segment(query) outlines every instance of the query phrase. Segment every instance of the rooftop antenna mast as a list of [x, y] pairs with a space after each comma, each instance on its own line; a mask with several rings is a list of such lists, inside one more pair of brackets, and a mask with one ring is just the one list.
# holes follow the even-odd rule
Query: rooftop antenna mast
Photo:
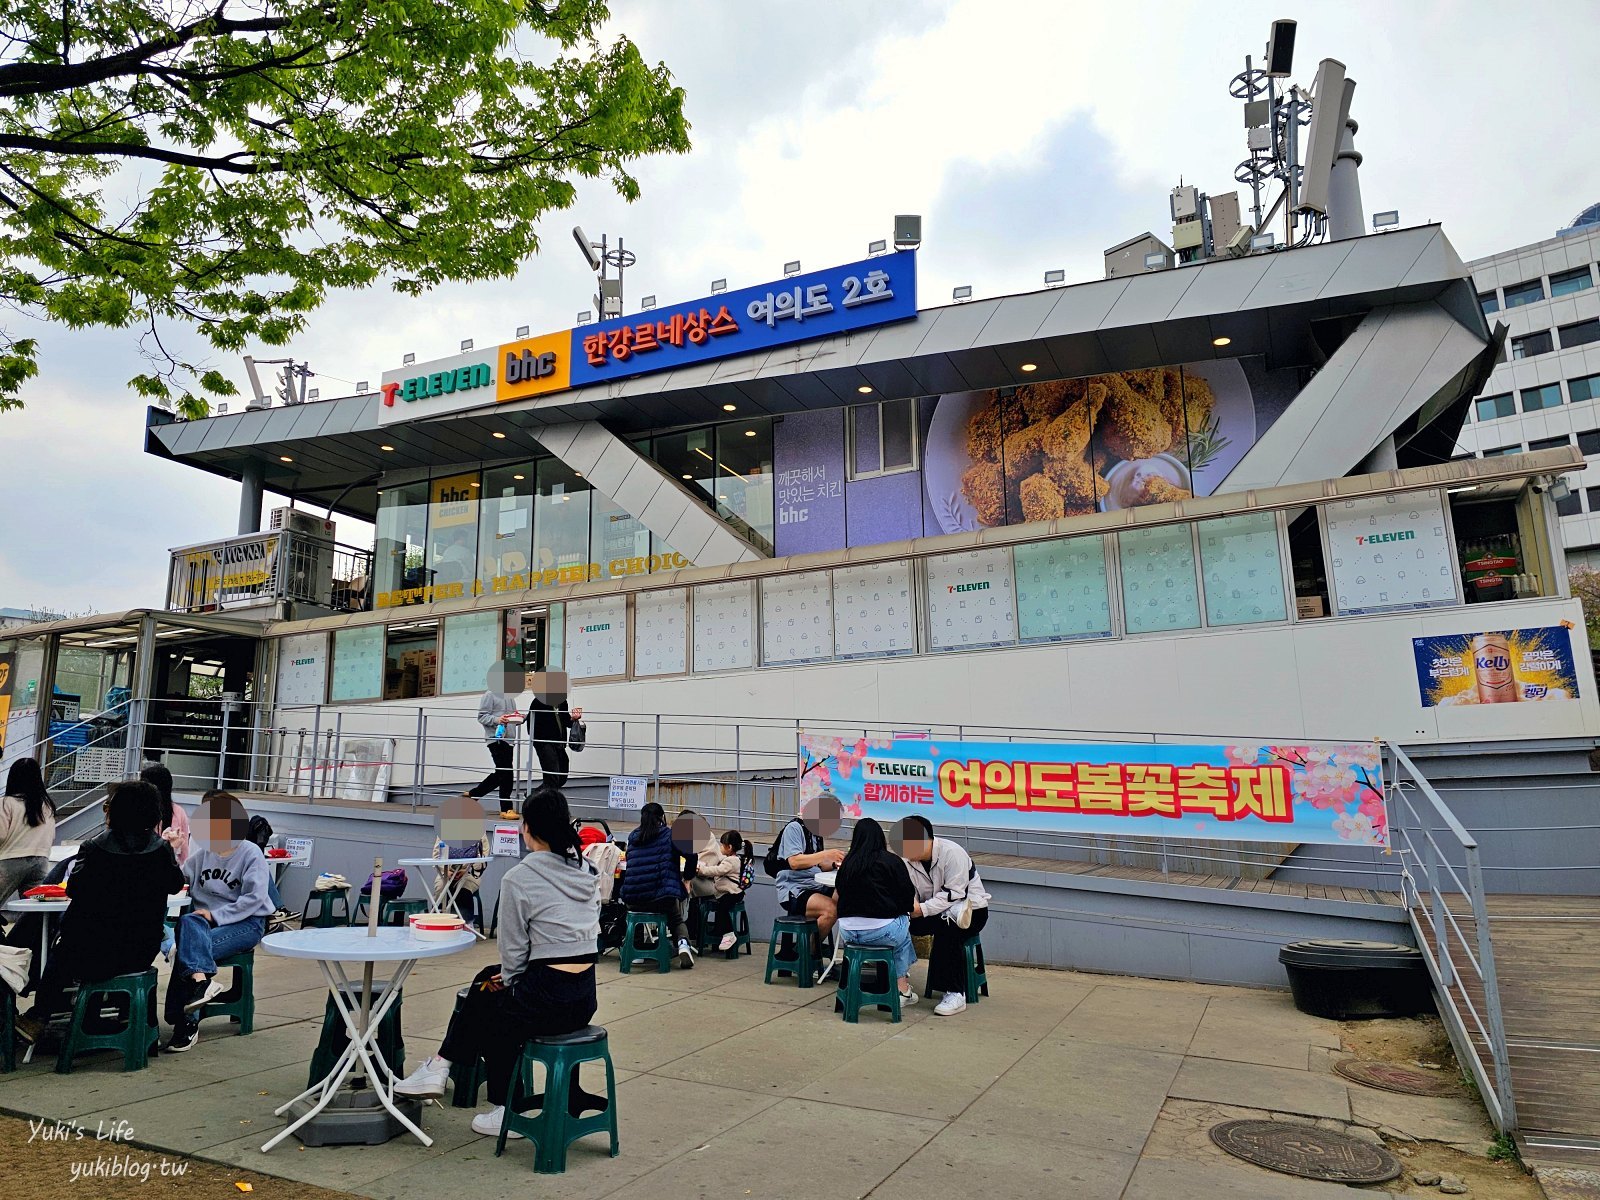
[[[1253, 223], [1260, 232], [1283, 210], [1285, 245], [1295, 245], [1312, 239], [1325, 228], [1325, 211], [1320, 202], [1308, 208], [1301, 196], [1308, 166], [1301, 153], [1300, 128], [1313, 122], [1313, 97], [1288, 81], [1292, 68], [1297, 22], [1286, 19], [1273, 22], [1263, 66], [1257, 66], [1251, 56], [1245, 56], [1245, 70], [1230, 81], [1229, 94], [1243, 102], [1249, 157], [1236, 166], [1234, 178], [1251, 189]], [[1282, 189], [1264, 213], [1263, 195], [1276, 182]], [[1311, 165], [1314, 172], [1321, 167], [1320, 162]]]
[[[619, 236], [615, 249], [610, 248], [606, 234], [597, 242], [592, 242], [580, 227], [574, 226], [572, 234], [591, 269], [596, 272], [599, 290], [594, 297], [595, 308], [600, 320], [621, 316], [623, 311], [623, 280], [625, 268], [635, 265], [636, 256], [625, 248], [623, 241]], [[615, 268], [616, 275], [614, 279], [609, 276], [609, 268]]]

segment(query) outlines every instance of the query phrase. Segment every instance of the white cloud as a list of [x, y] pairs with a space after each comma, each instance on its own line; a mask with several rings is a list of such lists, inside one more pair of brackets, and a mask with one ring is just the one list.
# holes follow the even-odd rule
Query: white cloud
[[[687, 93], [696, 149], [689, 156], [638, 163], [644, 199], [629, 207], [601, 184], [584, 185], [577, 208], [545, 221], [545, 249], [510, 281], [447, 287], [416, 301], [378, 289], [333, 298], [291, 350], [321, 371], [324, 395], [378, 376], [409, 350], [423, 359], [451, 353], [464, 336], [484, 344], [510, 337], [517, 325], [560, 330], [590, 303], [593, 284], [567, 234], [572, 223], [625, 238], [640, 260], [628, 277], [628, 297], [692, 298], [722, 275], [735, 287], [774, 278], [787, 258], [813, 266], [856, 259], [899, 211], [924, 214], [921, 303], [941, 303], [953, 283], [972, 283], [980, 296], [1037, 287], [1045, 267], [1065, 267], [1071, 280], [1098, 276], [1101, 249], [1145, 229], [1164, 231], [1167, 191], [1181, 177], [1213, 193], [1230, 190], [1245, 131], [1227, 82], [1261, 46], [1281, 4], [1250, 0], [1223, 7], [1173, 3], [1069, 4], [1054, 0], [951, 0], [947, 3], [824, 0], [787, 4], [617, 2], [612, 26], [633, 35], [648, 59], [666, 61]], [[1521, 7], [1475, 0], [1392, 3], [1358, 0], [1301, 13], [1295, 78], [1308, 86], [1321, 56], [1339, 57], [1354, 79], [1366, 208], [1398, 208], [1406, 224], [1439, 219], [1465, 258], [1548, 237], [1600, 193], [1600, 160], [1586, 116], [1600, 103], [1600, 76], [1592, 68], [1593, 7], [1571, 0]], [[141, 367], [132, 333], [50, 331], [42, 376], [27, 388], [28, 412], [0, 416], [0, 604], [122, 607], [159, 600], [169, 547], [234, 529], [235, 486], [141, 454], [143, 407], [124, 385]], [[243, 387], [243, 368], [230, 359], [218, 363]]]

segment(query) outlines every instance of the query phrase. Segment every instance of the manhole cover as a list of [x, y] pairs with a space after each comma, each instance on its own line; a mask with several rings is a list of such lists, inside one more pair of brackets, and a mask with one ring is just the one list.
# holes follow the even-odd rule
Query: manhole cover
[[1401, 1175], [1401, 1163], [1386, 1150], [1351, 1136], [1298, 1123], [1256, 1120], [1241, 1120], [1222, 1123], [1210, 1129], [1210, 1137], [1219, 1147], [1238, 1158], [1269, 1169], [1310, 1179], [1350, 1184], [1381, 1183]]
[[1452, 1080], [1444, 1072], [1428, 1072], [1383, 1061], [1345, 1060], [1335, 1064], [1335, 1070], [1344, 1077], [1364, 1085], [1392, 1092], [1421, 1096], [1450, 1096], [1458, 1094], [1458, 1090]]

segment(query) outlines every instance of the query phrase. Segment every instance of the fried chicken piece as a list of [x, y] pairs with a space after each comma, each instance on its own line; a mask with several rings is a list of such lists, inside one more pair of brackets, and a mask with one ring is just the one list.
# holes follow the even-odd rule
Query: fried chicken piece
[[1071, 406], [1045, 426], [1042, 444], [1043, 453], [1049, 460], [1075, 459], [1081, 457], [1088, 446], [1096, 414], [1100, 409], [1106, 393], [1105, 385], [1095, 380], [1086, 391], [1085, 398]]
[[1080, 457], [1053, 460], [1046, 463], [1043, 473], [1046, 479], [1061, 492], [1066, 512], [1072, 514], [1092, 511], [1098, 501], [1109, 492], [1109, 483], [1084, 459]]
[[1192, 498], [1192, 492], [1172, 482], [1163, 476], [1152, 473], [1142, 477], [1138, 482], [1137, 491], [1141, 504], [1170, 503]]
[[1058, 416], [1083, 395], [1085, 380], [1068, 380], [1046, 381], [1018, 386], [1015, 397], [1031, 423], [1047, 422]]
[[1158, 406], [1119, 377], [1113, 376], [1109, 378], [1109, 396], [1096, 424], [1096, 430], [1108, 450], [1119, 458], [1131, 460], [1148, 459], [1169, 449], [1173, 442], [1173, 428]]
[[1005, 477], [999, 464], [991, 461], [983, 461], [975, 464], [964, 473], [962, 479], [963, 494], [973, 505], [981, 524], [990, 527], [1004, 524], [1006, 516], [1006, 494]]
[[975, 463], [997, 460], [1000, 456], [1003, 439], [1001, 431], [999, 410], [995, 405], [989, 404], [971, 416], [967, 430], [966, 446], [969, 459]]
[[1067, 515], [1063, 494], [1047, 476], [1041, 473], [1032, 475], [1022, 480], [1019, 489], [1019, 496], [1022, 519], [1026, 521], [1054, 520]]
[[1006, 437], [1003, 446], [1003, 465], [1008, 481], [1019, 481], [1038, 472], [1044, 458], [1043, 445], [1046, 425], [1042, 423], [1028, 426]]
[[1215, 396], [1208, 381], [1198, 376], [1185, 374], [1182, 381], [1184, 402], [1187, 416], [1187, 428], [1193, 432], [1204, 431], [1211, 422], [1215, 406]]

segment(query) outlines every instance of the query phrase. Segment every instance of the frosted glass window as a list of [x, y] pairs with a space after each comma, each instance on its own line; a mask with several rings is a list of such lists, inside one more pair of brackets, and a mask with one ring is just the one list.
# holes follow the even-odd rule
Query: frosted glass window
[[1081, 537], [1017, 546], [1014, 552], [1020, 639], [1027, 641], [1055, 640], [1084, 637], [1110, 637], [1112, 632], [1105, 547], [1101, 537]]
[[753, 667], [754, 592], [753, 583], [740, 581], [697, 586], [693, 591], [693, 669], [699, 672]]
[[637, 678], [685, 673], [687, 668], [687, 589], [678, 588], [638, 593], [635, 599], [634, 620], [634, 674]]
[[572, 679], [613, 677], [626, 674], [627, 632], [627, 599], [625, 594], [568, 602], [566, 625], [566, 671]]
[[834, 646], [832, 592], [828, 571], [793, 574], [762, 580], [762, 662], [768, 664], [812, 662], [831, 658]]
[[1013, 643], [1017, 632], [1011, 552], [1008, 547], [1001, 547], [927, 559], [930, 649], [945, 650]]
[[486, 686], [489, 669], [503, 662], [505, 651], [503, 632], [503, 614], [499, 611], [460, 614], [443, 619], [443, 659], [441, 667], [441, 694], [458, 693], [481, 693]]
[[1283, 583], [1279, 537], [1275, 516], [1269, 513], [1256, 513], [1203, 521], [1198, 526], [1208, 625], [1223, 626], [1287, 620], [1287, 604]]
[[333, 663], [329, 693], [330, 702], [336, 703], [349, 701], [378, 699], [382, 694], [385, 664], [385, 629], [380, 624], [336, 630], [334, 634]]
[[1118, 533], [1126, 628], [1129, 634], [1196, 628], [1200, 625], [1198, 586], [1196, 581], [1191, 526], [1171, 525]]
[[840, 658], [895, 655], [911, 653], [915, 645], [911, 606], [911, 571], [909, 562], [894, 562], [845, 566], [833, 570], [833, 596], [835, 655]]

